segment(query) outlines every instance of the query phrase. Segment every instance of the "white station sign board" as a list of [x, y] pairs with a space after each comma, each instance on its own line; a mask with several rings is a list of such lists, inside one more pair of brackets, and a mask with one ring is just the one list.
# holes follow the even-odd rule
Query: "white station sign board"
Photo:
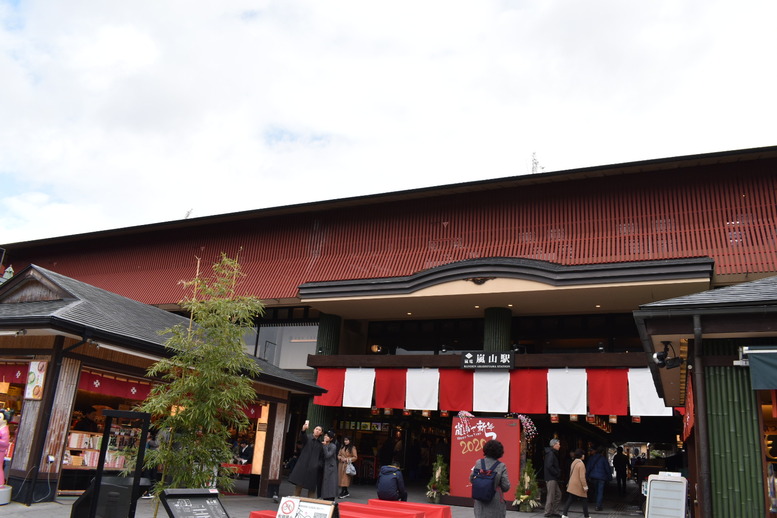
[[645, 518], [685, 518], [686, 514], [687, 490], [687, 479], [683, 477], [678, 473], [668, 472], [661, 472], [658, 474], [649, 476], [647, 484], [647, 499], [645, 513]]

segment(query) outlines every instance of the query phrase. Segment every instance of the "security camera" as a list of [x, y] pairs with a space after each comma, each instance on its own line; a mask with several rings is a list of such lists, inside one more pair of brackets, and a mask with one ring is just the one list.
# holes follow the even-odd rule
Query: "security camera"
[[683, 358], [678, 357], [674, 357], [665, 360], [665, 365], [666, 369], [671, 369], [676, 368], [682, 365], [683, 361], [684, 361]]
[[665, 351], [661, 351], [653, 354], [653, 360], [659, 368], [664, 368], [667, 364], [667, 359], [668, 353], [665, 349]]

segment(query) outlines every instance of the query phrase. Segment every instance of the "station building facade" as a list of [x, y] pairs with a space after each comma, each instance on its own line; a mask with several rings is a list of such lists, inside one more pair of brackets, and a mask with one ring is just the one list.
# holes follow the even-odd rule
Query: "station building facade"
[[[698, 418], [699, 406], [692, 406], [694, 390], [711, 390], [715, 376], [700, 388], [688, 380], [700, 360], [692, 353], [707, 334], [656, 332], [644, 311], [661, 302], [777, 275], [777, 146], [655, 160], [498, 179], [229, 214], [4, 245], [6, 265], [18, 270], [32, 264], [168, 312], [178, 310], [179, 280], [193, 277], [195, 258], [215, 262], [222, 253], [238, 258], [247, 275], [240, 289], [264, 299], [269, 311], [246, 342], [246, 351], [329, 390], [323, 398], [288, 417], [293, 429], [305, 418], [344, 430], [381, 433], [407, 431], [408, 419], [417, 411], [432, 422], [443, 414], [463, 410], [495, 414], [530, 414], [539, 422], [544, 441], [550, 433], [577, 434], [603, 444], [636, 439], [651, 441], [651, 431], [660, 422], [661, 441], [679, 440], [688, 453], [687, 470], [696, 516], [728, 516], [722, 498], [741, 489], [741, 480], [702, 480], [709, 470], [704, 460], [729, 431]], [[748, 490], [741, 504], [770, 513], [770, 458], [764, 441], [761, 396], [752, 391], [740, 391], [753, 404], [746, 465]], [[502, 402], [483, 402], [475, 371], [470, 391], [451, 400], [443, 386], [461, 386], [462, 353], [471, 351], [510, 354], [511, 369], [498, 380]], [[420, 405], [412, 396], [386, 399], [386, 380], [400, 369], [407, 379], [437, 371], [437, 398]], [[555, 396], [557, 389], [549, 380], [563, 373], [584, 374], [583, 397], [569, 407]], [[375, 370], [369, 408], [344, 404], [355, 397], [346, 380], [357, 369]], [[660, 408], [634, 413], [638, 389], [633, 382], [647, 371], [650, 382], [644, 388], [662, 401]], [[748, 335], [729, 343], [733, 349], [768, 342], [773, 335], [764, 329], [755, 344]], [[629, 397], [603, 403], [601, 384]], [[750, 367], [725, 364], [746, 383]], [[671, 368], [652, 361], [656, 352]], [[720, 463], [733, 453], [720, 449]]]

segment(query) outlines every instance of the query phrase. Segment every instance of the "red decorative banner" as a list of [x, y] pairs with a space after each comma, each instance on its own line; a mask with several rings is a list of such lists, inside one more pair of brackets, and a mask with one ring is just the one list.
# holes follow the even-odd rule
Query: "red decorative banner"
[[127, 379], [115, 378], [87, 371], [81, 371], [78, 389], [133, 400], [144, 400], [152, 388], [152, 384]]
[[[471, 498], [471, 485], [469, 481], [469, 475], [476, 461], [483, 458], [482, 448], [487, 441], [493, 439], [500, 441], [504, 447], [505, 452], [503, 457], [499, 460], [507, 466], [508, 477], [512, 481], [518, 481], [520, 477], [520, 421], [516, 419], [474, 417], [463, 419], [457, 417], [452, 420], [450, 467], [450, 488], [452, 496]], [[514, 493], [512, 489], [504, 495], [506, 501], [512, 502], [514, 498]]]
[[262, 404], [257, 402], [258, 403], [253, 403], [246, 405], [244, 409], [246, 416], [250, 419], [257, 419], [261, 418], [262, 414]]
[[9, 383], [24, 384], [27, 382], [27, 377], [29, 365], [28, 363], [0, 363], [0, 382], [4, 381]]

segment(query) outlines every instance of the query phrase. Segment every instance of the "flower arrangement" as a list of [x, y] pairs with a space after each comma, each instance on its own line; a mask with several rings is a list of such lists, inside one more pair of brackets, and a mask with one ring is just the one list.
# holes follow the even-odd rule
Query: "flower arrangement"
[[540, 507], [540, 491], [531, 460], [527, 460], [515, 491], [515, 499], [512, 504], [518, 507], [519, 511], [524, 512], [530, 512], [534, 509]]
[[427, 486], [427, 491], [426, 495], [429, 500], [435, 503], [439, 503], [441, 495], [450, 495], [449, 477], [447, 464], [446, 466], [442, 455], [438, 455], [432, 469], [432, 476]]
[[519, 414], [516, 416], [521, 422], [522, 428], [527, 441], [531, 440], [537, 435], [537, 431], [536, 427], [531, 418], [523, 414]]

